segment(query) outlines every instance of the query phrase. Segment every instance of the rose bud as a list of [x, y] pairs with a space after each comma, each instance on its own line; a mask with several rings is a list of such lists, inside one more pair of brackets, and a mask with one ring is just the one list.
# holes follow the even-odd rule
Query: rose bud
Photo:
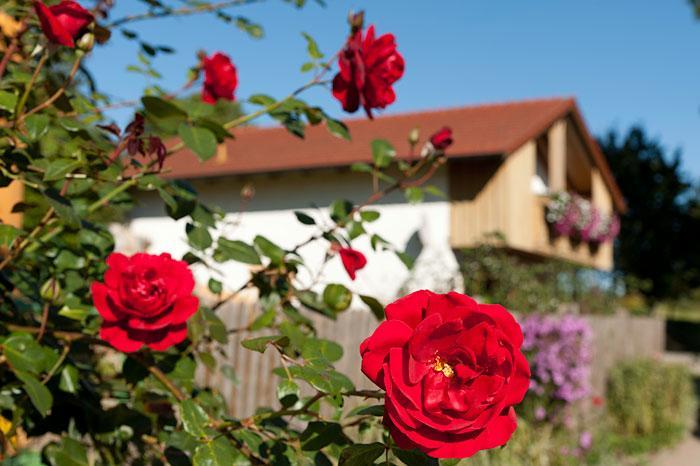
[[365, 256], [360, 252], [351, 248], [339, 248], [338, 251], [340, 255], [342, 263], [352, 281], [356, 279], [356, 272], [361, 269], [364, 268], [367, 263]]
[[59, 4], [48, 7], [41, 1], [38, 0], [34, 2], [34, 8], [39, 19], [42, 31], [50, 42], [72, 48], [75, 48], [75, 42], [94, 20], [93, 15], [79, 4], [71, 0], [63, 0]]
[[234, 93], [238, 83], [237, 70], [229, 57], [221, 52], [217, 52], [211, 56], [203, 58], [203, 67], [205, 75], [202, 96], [203, 101], [209, 103], [214, 104], [219, 99], [223, 99], [231, 101], [235, 100]]
[[437, 132], [433, 134], [430, 138], [430, 142], [435, 149], [439, 151], [443, 151], [447, 149], [453, 143], [452, 134], [452, 129], [445, 126]]
[[198, 309], [199, 301], [192, 293], [195, 284], [193, 276], [186, 262], [172, 259], [169, 254], [154, 255], [141, 253], [128, 257], [119, 253], [112, 253], [107, 259], [108, 269], [104, 276], [104, 282], [93, 282], [91, 288], [95, 307], [104, 320], [100, 332], [100, 337], [122, 352], [135, 352], [145, 345], [156, 351], [163, 351], [170, 347], [183, 341], [187, 335], [187, 321]]
[[403, 449], [418, 449], [435, 458], [467, 458], [479, 451], [504, 445], [516, 429], [516, 419], [513, 407], [521, 402], [529, 387], [530, 369], [521, 349], [523, 337], [520, 327], [511, 314], [499, 305], [478, 304], [468, 296], [453, 292], [442, 295], [423, 290], [413, 293], [386, 306], [386, 319], [360, 346], [363, 373], [385, 392], [384, 422], [397, 445]]
[[395, 101], [395, 95], [392, 85], [404, 74], [404, 60], [397, 50], [393, 34], [385, 34], [375, 39], [375, 32], [373, 24], [368, 29], [364, 37], [361, 28], [354, 31], [339, 56], [339, 71], [334, 78], [332, 91], [334, 97], [340, 101], [344, 110], [350, 113], [357, 111], [360, 106], [364, 107], [368, 117], [372, 118], [372, 108], [382, 109]]

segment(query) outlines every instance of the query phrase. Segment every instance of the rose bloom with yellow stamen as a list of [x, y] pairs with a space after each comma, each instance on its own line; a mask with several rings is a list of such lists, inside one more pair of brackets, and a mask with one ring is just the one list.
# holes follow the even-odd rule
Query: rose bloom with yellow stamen
[[523, 336], [520, 327], [511, 314], [499, 305], [478, 304], [468, 296], [454, 292], [443, 295], [420, 290], [386, 306], [386, 320], [361, 344], [362, 370], [373, 382], [386, 391], [384, 421], [397, 445], [404, 449], [418, 449], [435, 458], [466, 458], [479, 451], [504, 445], [516, 429], [515, 405], [521, 402], [529, 386], [530, 370], [521, 350]]

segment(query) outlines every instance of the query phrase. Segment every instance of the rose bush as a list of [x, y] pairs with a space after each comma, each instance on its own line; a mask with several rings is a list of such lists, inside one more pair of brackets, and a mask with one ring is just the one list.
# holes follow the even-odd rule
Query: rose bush
[[120, 351], [133, 352], [145, 345], [153, 350], [162, 351], [183, 341], [187, 335], [187, 320], [197, 311], [199, 300], [192, 295], [195, 283], [192, 273], [185, 262], [173, 260], [169, 254], [154, 255], [140, 254], [129, 257], [114, 252], [106, 260], [108, 269], [104, 276], [104, 283], [94, 282], [91, 287], [95, 307], [104, 320], [99, 336]]
[[[372, 141], [370, 162], [354, 164], [351, 169], [366, 176], [372, 188], [365, 199], [338, 199], [311, 214], [294, 212], [310, 235], [298, 244], [284, 247], [260, 234], [244, 242], [223, 209], [205, 202], [189, 182], [169, 178], [172, 159], [185, 147], [205, 162], [242, 126], [266, 115], [283, 125], [293, 137], [303, 138], [307, 127], [322, 125], [334, 136], [350, 140], [349, 128], [321, 107], [303, 100], [305, 90], [318, 87], [340, 99], [347, 112], [363, 107], [369, 116], [395, 101], [394, 83], [403, 75], [404, 61], [391, 34], [375, 37], [374, 27], [364, 28], [362, 14], [351, 16], [349, 39], [327, 58], [310, 34], [303, 34], [308, 58], [300, 69], [311, 77], [282, 99], [259, 93], [237, 97], [238, 71], [224, 51], [185, 59], [192, 67], [183, 66], [184, 85], [174, 91], [156, 83], [158, 56], [177, 52], [167, 45], [148, 42], [147, 21], [207, 13], [210, 19], [234, 25], [255, 39], [262, 37], [262, 27], [247, 17], [229, 11], [246, 2], [168, 1], [118, 2], [134, 10], [119, 18], [112, 0], [88, 2], [6, 0], [0, 7], [0, 187], [22, 187], [24, 196], [10, 207], [23, 221], [0, 224], [0, 418], [0, 459], [23, 465], [292, 465], [369, 465], [382, 458], [393, 464], [435, 464], [426, 454], [402, 449], [417, 447], [435, 456], [460, 455], [503, 443], [515, 426], [511, 413], [525, 372], [518, 350], [518, 329], [502, 308], [478, 306], [466, 297], [419, 294], [386, 308], [388, 319], [364, 346], [364, 370], [383, 388], [358, 391], [349, 377], [335, 368], [344, 351], [336, 342], [320, 338], [312, 316], [334, 319], [354, 303], [364, 303], [379, 320], [384, 320], [384, 306], [374, 297], [359, 294], [341, 284], [323, 282], [320, 270], [338, 255], [351, 279], [368, 263], [364, 254], [350, 247], [354, 240], [366, 239], [373, 251], [394, 254], [409, 267], [413, 258], [369, 229], [381, 215], [370, 206], [395, 192], [413, 201], [438, 190], [426, 184], [443, 164], [452, 137], [446, 129], [427, 139], [413, 130], [405, 154], [422, 144], [422, 157], [400, 158], [389, 140]], [[203, 382], [203, 372], [238, 383], [234, 358], [227, 357], [233, 335], [241, 337], [235, 351], [274, 352], [277, 401], [245, 418], [233, 412], [225, 395]], [[182, 226], [187, 249], [181, 258], [140, 253], [129, 256], [115, 252], [115, 227], [141, 199], [160, 200], [174, 227]], [[127, 69], [149, 79], [140, 99], [111, 100], [90, 70], [90, 58], [116, 35], [135, 47], [138, 63]], [[241, 327], [227, 328], [220, 317], [243, 292], [252, 292], [260, 302], [255, 314]], [[383, 415], [396, 441], [357, 443], [362, 433], [381, 428]], [[312, 242], [327, 251], [321, 264], [308, 264], [299, 250]], [[249, 278], [242, 286], [221, 272], [235, 263], [248, 265]], [[396, 356], [407, 357], [423, 386], [394, 375], [404, 362]], [[250, 183], [241, 192], [241, 211], [256, 193]], [[134, 110], [124, 121], [114, 121], [110, 109]], [[192, 269], [205, 280], [196, 289]], [[304, 8], [305, 0], [294, 0], [295, 7]], [[152, 245], [158, 252], [172, 245]], [[403, 306], [414, 302], [425, 310]]]
[[419, 290], [385, 307], [386, 319], [361, 346], [362, 370], [373, 382], [386, 391], [385, 406], [385, 422], [397, 444], [404, 449], [417, 448], [436, 458], [466, 458], [481, 450], [504, 445], [516, 429], [516, 420], [513, 406], [521, 402], [528, 389], [530, 372], [527, 362], [520, 349], [523, 339], [521, 329], [513, 317], [502, 306], [478, 304], [468, 296], [456, 293], [441, 295]]

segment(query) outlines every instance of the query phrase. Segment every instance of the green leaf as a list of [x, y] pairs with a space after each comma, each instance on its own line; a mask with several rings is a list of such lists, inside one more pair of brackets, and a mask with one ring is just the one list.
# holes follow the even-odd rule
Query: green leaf
[[210, 278], [208, 282], [208, 287], [211, 292], [215, 294], [219, 294], [222, 292], [223, 288], [222, 283], [216, 279]]
[[243, 347], [257, 352], [264, 353], [266, 349], [269, 344], [275, 344], [281, 346], [285, 346], [289, 344], [289, 338], [285, 336], [278, 335], [276, 336], [268, 336], [258, 337], [250, 339], [244, 340], [240, 343]]
[[324, 302], [329, 308], [335, 312], [341, 312], [347, 309], [350, 305], [352, 301], [352, 294], [343, 284], [330, 284], [325, 287], [323, 294], [323, 298]]
[[13, 334], [4, 341], [3, 346], [4, 354], [11, 366], [15, 372], [25, 372], [37, 374], [43, 371], [46, 365], [45, 360], [46, 354], [41, 346], [31, 335], [23, 333], [24, 334]]
[[351, 171], [358, 172], [372, 173], [374, 170], [372, 166], [366, 163], [358, 162], [357, 163], [353, 163], [351, 166]]
[[263, 37], [264, 33], [263, 28], [259, 24], [253, 23], [245, 17], [238, 16], [235, 21], [236, 27], [237, 27], [248, 34], [255, 39], [259, 39]]
[[366, 415], [382, 417], [385, 413], [384, 405], [372, 405], [370, 406], [360, 406], [350, 411], [347, 415], [348, 417], [355, 416], [366, 416]]
[[419, 203], [423, 201], [424, 195], [423, 189], [419, 187], [410, 187], [405, 190], [405, 196], [409, 203], [414, 204]]
[[258, 265], [261, 264], [260, 256], [254, 247], [242, 241], [236, 240], [229, 240], [220, 236], [217, 242], [217, 247], [214, 253], [214, 259], [219, 262], [231, 260], [248, 264]]
[[369, 444], [354, 444], [344, 449], [339, 458], [339, 466], [371, 466], [377, 458], [384, 454], [386, 447], [381, 443], [376, 442]]
[[305, 225], [313, 225], [316, 223], [314, 219], [310, 216], [303, 212], [299, 211], [295, 211], [294, 213], [296, 217], [299, 222]]
[[232, 366], [228, 365], [224, 365], [220, 367], [220, 373], [227, 379], [236, 383], [238, 382], [236, 375], [235, 370]]
[[255, 105], [264, 106], [269, 106], [275, 103], [276, 99], [268, 95], [262, 94], [256, 94], [249, 97], [248, 102], [249, 102]]
[[199, 359], [207, 368], [211, 370], [215, 370], [217, 366], [217, 362], [215, 358], [211, 353], [207, 352], [199, 352], [198, 355]]
[[307, 40], [307, 50], [310, 57], [314, 60], [319, 60], [325, 55], [320, 51], [316, 42], [308, 33], [302, 32], [303, 37]]
[[13, 113], [15, 109], [17, 102], [18, 98], [16, 94], [4, 91], [0, 91], [0, 109], [4, 110], [8, 112]]
[[86, 259], [82, 257], [75, 254], [69, 250], [63, 248], [59, 253], [57, 257], [55, 258], [54, 263], [59, 270], [66, 270], [70, 269], [75, 270], [79, 270], [85, 267], [86, 263]]
[[59, 217], [67, 223], [65, 224], [71, 228], [80, 228], [80, 218], [74, 208], [72, 202], [68, 199], [62, 196], [56, 191], [52, 189], [46, 189], [44, 193], [45, 198], [51, 207], [53, 207]]
[[326, 120], [326, 125], [329, 131], [335, 136], [349, 141], [351, 140], [351, 136], [348, 128], [346, 124], [339, 120], [337, 120], [327, 117]]
[[315, 64], [312, 62], [305, 62], [307, 63], [303, 63], [299, 70], [303, 73], [310, 71], [315, 68]]
[[257, 248], [260, 252], [271, 260], [273, 264], [281, 264], [283, 261], [286, 253], [283, 249], [272, 242], [266, 238], [259, 235], [254, 238], [254, 243]]
[[299, 399], [300, 395], [300, 391], [299, 387], [295, 382], [291, 380], [285, 379], [280, 382], [277, 387], [277, 397], [283, 407], [289, 407], [294, 405]]
[[361, 219], [366, 222], [373, 222], [379, 219], [381, 214], [377, 211], [369, 210], [361, 210], [360, 215]]
[[332, 341], [323, 339], [309, 338], [304, 344], [302, 350], [302, 357], [308, 362], [313, 362], [317, 360], [323, 360], [322, 363], [328, 362], [329, 363], [335, 362], [341, 359], [343, 355], [343, 347]]
[[275, 308], [271, 308], [262, 314], [252, 323], [250, 327], [251, 331], [255, 331], [259, 330], [263, 328], [270, 327], [274, 323], [277, 312]]
[[415, 263], [415, 259], [406, 253], [400, 251], [396, 251], [395, 253], [399, 259], [403, 262], [407, 269], [412, 269]]
[[18, 229], [13, 226], [5, 224], [0, 224], [0, 246], [10, 246], [15, 239], [19, 236], [20, 232]]
[[220, 343], [224, 344], [228, 342], [228, 333], [225, 325], [215, 312], [209, 309], [202, 309], [204, 317], [206, 321], [209, 334], [212, 338]]
[[225, 436], [218, 436], [213, 440], [197, 447], [193, 457], [193, 466], [230, 466], [235, 464], [236, 459], [241, 456], [230, 440]]
[[144, 96], [141, 100], [147, 113], [151, 116], [160, 119], [171, 119], [169, 118], [183, 119], [187, 119], [187, 113], [173, 103], [159, 97], [151, 96]]
[[339, 199], [341, 200], [336, 200], [331, 204], [329, 209], [331, 218], [337, 223], [342, 223], [349, 219], [347, 218], [353, 210], [353, 204], [348, 200]]
[[189, 222], [186, 226], [186, 232], [190, 245], [199, 250], [204, 250], [208, 248], [212, 243], [212, 238], [207, 228], [203, 226], [199, 225], [195, 225]]
[[429, 194], [433, 196], [445, 199], [447, 199], [447, 195], [440, 189], [437, 187], [433, 185], [428, 185], [424, 187], [424, 191]]
[[62, 370], [60, 376], [59, 389], [65, 392], [70, 393], [76, 393], [78, 388], [78, 378], [79, 374], [77, 369], [74, 365], [67, 364]]
[[20, 381], [22, 381], [24, 388], [32, 403], [43, 418], [48, 414], [51, 409], [53, 402], [53, 397], [50, 391], [33, 375], [28, 372], [19, 370], [15, 370], [15, 373]]
[[387, 167], [391, 162], [395, 156], [396, 152], [394, 148], [387, 140], [377, 139], [372, 141], [371, 145], [372, 149], [372, 155], [375, 166], [382, 168]]
[[178, 134], [187, 147], [191, 149], [198, 157], [201, 161], [205, 161], [216, 154], [217, 140], [214, 134], [209, 130], [204, 128], [191, 126], [183, 122], [178, 128]]
[[186, 432], [198, 438], [205, 438], [207, 435], [207, 430], [209, 422], [209, 417], [201, 406], [196, 401], [189, 399], [181, 402], [179, 408], [180, 419]]
[[83, 321], [89, 314], [90, 316], [90, 311], [86, 309], [76, 308], [72, 308], [66, 305], [59, 310], [58, 315], [69, 319], [79, 321]]
[[87, 450], [79, 441], [69, 437], [63, 437], [59, 443], [55, 443], [48, 445], [45, 449], [45, 454], [52, 466], [89, 466]]
[[428, 457], [426, 454], [418, 450], [404, 450], [397, 448], [393, 448], [392, 450], [395, 455], [404, 463], [408, 466], [438, 466], [439, 464], [438, 460], [433, 458]]
[[357, 221], [350, 221], [347, 225], [347, 230], [350, 240], [353, 240], [366, 233], [366, 232], [361, 222]]
[[375, 317], [380, 321], [385, 318], [384, 306], [375, 298], [370, 296], [364, 295], [359, 295], [360, 299], [368, 306]]
[[38, 140], [44, 136], [48, 130], [49, 122], [49, 117], [44, 114], [35, 114], [27, 117], [25, 121], [25, 125], [29, 138], [34, 141]]
[[50, 162], [46, 169], [43, 177], [44, 181], [52, 181], [62, 179], [69, 173], [81, 166], [81, 162], [77, 160], [62, 158]]
[[343, 432], [342, 426], [339, 423], [314, 421], [309, 423], [300, 437], [302, 450], [307, 451], [317, 451], [329, 445], [333, 444], [342, 445], [350, 442]]

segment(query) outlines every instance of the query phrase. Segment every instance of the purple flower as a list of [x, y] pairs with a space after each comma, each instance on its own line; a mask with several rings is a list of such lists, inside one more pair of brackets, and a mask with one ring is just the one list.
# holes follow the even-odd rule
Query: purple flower
[[581, 317], [570, 315], [560, 317], [537, 315], [525, 317], [522, 323], [524, 338], [523, 349], [528, 355], [532, 373], [531, 392], [537, 396], [545, 396], [562, 401], [566, 404], [582, 399], [589, 395], [590, 389], [589, 380], [592, 355], [592, 332], [586, 321]]
[[589, 431], [585, 431], [580, 434], [579, 442], [579, 446], [584, 450], [588, 450], [591, 448], [593, 439], [591, 434]]

